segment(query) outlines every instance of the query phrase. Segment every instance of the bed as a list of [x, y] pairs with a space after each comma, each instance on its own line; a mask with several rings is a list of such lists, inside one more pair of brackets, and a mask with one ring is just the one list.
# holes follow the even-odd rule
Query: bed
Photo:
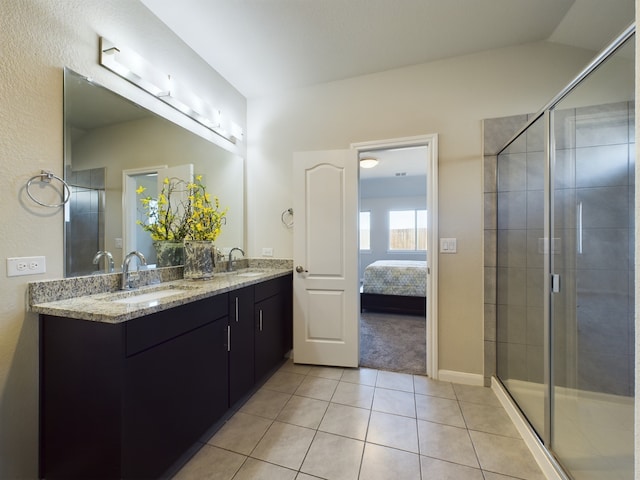
[[425, 315], [426, 309], [426, 290], [427, 268], [426, 261], [378, 260], [367, 266], [364, 271], [363, 284], [361, 290], [361, 311], [376, 311], [420, 315]]

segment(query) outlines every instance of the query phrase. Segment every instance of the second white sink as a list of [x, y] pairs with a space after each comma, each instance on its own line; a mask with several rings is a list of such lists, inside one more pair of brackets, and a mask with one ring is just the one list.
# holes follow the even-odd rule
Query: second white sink
[[143, 293], [114, 300], [112, 301], [115, 303], [131, 304], [152, 302], [163, 298], [180, 294], [182, 294], [186, 291], [183, 289], [167, 289], [155, 291], [147, 293]]
[[237, 276], [242, 277], [252, 277], [261, 275], [265, 272], [261, 272], [253, 271], [251, 272], [246, 272], [238, 273]]

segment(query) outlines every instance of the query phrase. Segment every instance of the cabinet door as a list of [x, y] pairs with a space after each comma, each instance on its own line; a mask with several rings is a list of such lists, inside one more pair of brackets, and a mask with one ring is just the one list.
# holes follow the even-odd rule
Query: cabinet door
[[229, 326], [230, 330], [229, 357], [229, 404], [233, 405], [252, 389], [254, 382], [254, 287], [250, 286], [229, 292]]
[[281, 361], [284, 355], [285, 334], [284, 327], [284, 322], [285, 312], [283, 298], [283, 294], [276, 294], [255, 304], [255, 319], [256, 323], [255, 338], [255, 376], [257, 381], [263, 377], [276, 365]]
[[217, 420], [225, 413], [228, 406], [228, 394], [227, 390], [228, 374], [226, 341], [227, 337], [227, 315], [217, 320], [126, 359], [126, 367], [124, 417], [124, 478], [157, 478], [170, 466]]

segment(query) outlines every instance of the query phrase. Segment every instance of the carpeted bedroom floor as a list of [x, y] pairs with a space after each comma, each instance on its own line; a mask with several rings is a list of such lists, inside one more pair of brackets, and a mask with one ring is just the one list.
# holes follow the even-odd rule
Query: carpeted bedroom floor
[[424, 317], [420, 316], [389, 314], [370, 312], [362, 312], [360, 322], [360, 366], [371, 368], [415, 374], [426, 374], [426, 321]]

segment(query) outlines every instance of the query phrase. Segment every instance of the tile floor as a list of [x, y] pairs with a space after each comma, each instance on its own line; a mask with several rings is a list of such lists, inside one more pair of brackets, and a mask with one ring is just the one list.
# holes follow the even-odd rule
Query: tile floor
[[174, 478], [178, 480], [263, 480], [375, 480], [379, 479], [426, 480], [450, 479], [474, 480], [541, 479], [545, 478], [504, 410], [490, 389], [435, 381], [421, 376], [366, 369], [348, 369], [295, 365], [289, 361], [278, 370], [202, 447]]

